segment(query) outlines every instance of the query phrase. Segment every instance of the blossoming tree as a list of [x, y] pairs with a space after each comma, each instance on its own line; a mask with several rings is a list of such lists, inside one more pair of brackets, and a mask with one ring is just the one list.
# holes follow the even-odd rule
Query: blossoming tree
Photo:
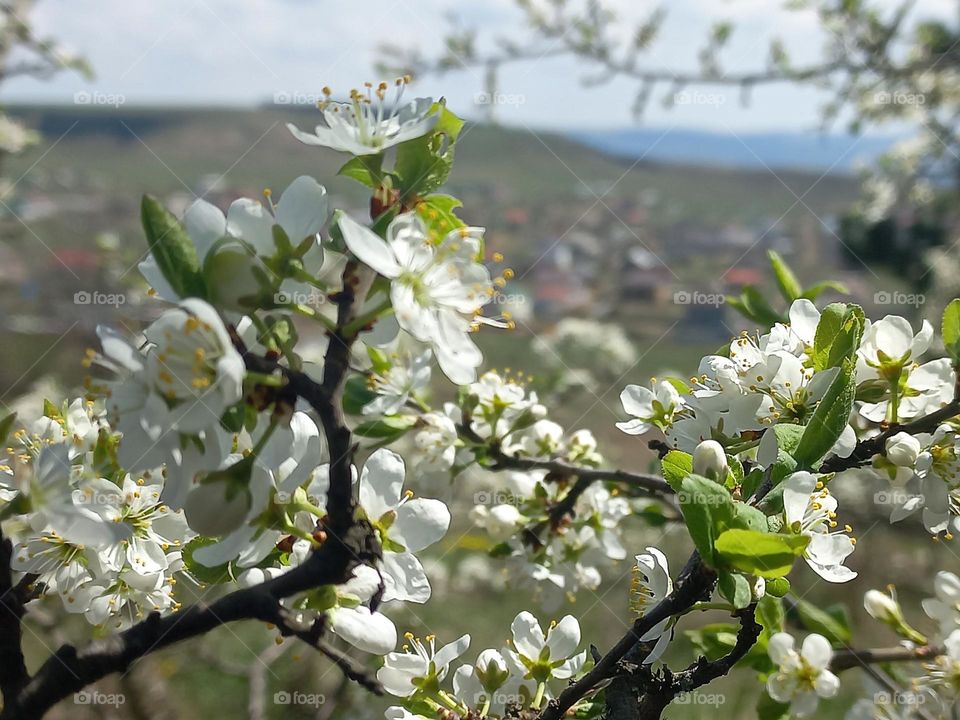
[[[0, 424], [8, 449], [0, 473], [0, 719], [37, 718], [68, 696], [172, 644], [242, 621], [261, 621], [317, 650], [364, 689], [395, 698], [386, 718], [653, 718], [690, 692], [736, 670], [765, 683], [760, 717], [808, 716], [837, 693], [844, 673], [859, 667], [887, 696], [869, 690], [852, 711], [858, 717], [952, 716], [960, 674], [960, 577], [941, 571], [921, 608], [901, 608], [892, 589], [866, 593], [865, 609], [902, 638], [896, 647], [864, 648], [840, 620], [791, 593], [791, 575], [809, 572], [838, 585], [857, 576], [845, 563], [857, 548], [834, 493], [853, 473], [872, 473], [897, 490], [891, 522], [918, 515], [917, 534], [949, 539], [958, 522], [960, 299], [947, 307], [940, 335], [893, 315], [870, 322], [855, 304], [815, 304], [823, 285], [806, 290], [776, 257], [773, 267], [789, 308], [776, 321], [704, 358], [693, 379], [667, 378], [623, 388], [624, 433], [659, 450], [659, 473], [610, 468], [588, 430], [566, 431], [533, 392], [502, 374], [486, 371], [472, 332], [509, 328], [511, 319], [483, 314], [511, 273], [491, 274], [482, 229], [463, 223], [456, 198], [439, 192], [449, 175], [462, 122], [440, 101], [402, 101], [403, 79], [394, 98], [385, 83], [321, 105], [321, 123], [310, 133], [291, 126], [295, 139], [346, 153], [341, 173], [370, 189], [368, 220], [330, 208], [324, 187], [312, 177], [295, 178], [278, 198], [236, 200], [226, 213], [199, 199], [179, 221], [148, 195], [141, 210], [150, 253], [139, 269], [155, 291], [161, 312], [139, 337], [101, 327], [83, 397], [45, 404], [42, 418], [23, 427], [13, 415]], [[471, 519], [491, 536], [489, 553], [530, 591], [539, 608], [517, 612], [506, 646], [474, 641], [467, 617], [460, 637], [398, 639], [395, 607], [429, 602], [432, 585], [417, 554], [444, 538], [452, 519], [447, 504], [404, 489], [436, 474], [457, 480], [479, 470], [502, 502], [478, 502]], [[611, 648], [589, 647], [573, 614], [546, 625], [540, 620], [578, 593], [595, 591], [620, 562], [633, 565], [629, 629]], [[45, 596], [96, 627], [96, 638], [83, 647], [64, 645], [36, 668], [27, 669], [22, 648], [23, 617]], [[621, 525], [629, 517], [686, 528], [686, 555], [670, 557], [659, 547], [626, 548]], [[711, 618], [688, 632], [697, 653], [683, 665], [667, 666], [663, 655], [684, 617]], [[450, 403], [430, 404], [434, 363], [456, 390]], [[204, 582], [209, 602], [180, 604], [176, 583]], [[294, 317], [323, 328], [322, 347], [299, 341]], [[328, 300], [319, 310], [302, 299], [319, 294]]]

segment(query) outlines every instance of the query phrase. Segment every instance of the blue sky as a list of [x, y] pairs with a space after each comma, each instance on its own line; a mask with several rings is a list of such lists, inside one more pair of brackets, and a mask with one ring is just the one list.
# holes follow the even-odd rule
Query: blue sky
[[[16, 80], [4, 85], [2, 99], [9, 101], [72, 102], [75, 93], [85, 91], [121, 96], [126, 103], [254, 104], [284, 97], [310, 97], [325, 85], [344, 91], [374, 77], [377, 44], [387, 41], [425, 49], [440, 43], [449, 13], [455, 13], [462, 24], [478, 27], [482, 44], [518, 25], [519, 14], [510, 0], [167, 0], [39, 0], [33, 16], [38, 29], [88, 57], [98, 76], [91, 83], [65, 74], [51, 81]], [[797, 63], [816, 59], [823, 36], [812, 12], [786, 12], [773, 0], [675, 0], [666, 4], [668, 15], [659, 41], [648, 55], [651, 65], [681, 70], [695, 68], [696, 51], [711, 24], [720, 18], [735, 21], [736, 32], [726, 54], [728, 71], [763, 67], [770, 38], [781, 37]], [[609, 128], [630, 126], [634, 121], [629, 110], [636, 84], [618, 79], [597, 88], [583, 88], [579, 64], [569, 59], [543, 59], [520, 64], [502, 73], [501, 88], [514, 102], [498, 109], [501, 122], [540, 128]], [[755, 90], [750, 107], [741, 107], [736, 90], [705, 89], [716, 94], [714, 102], [665, 109], [655, 100], [642, 120], [647, 126], [743, 131], [798, 131], [816, 129], [824, 97], [809, 89], [776, 85]], [[414, 88], [418, 95], [445, 95], [456, 112], [473, 118], [482, 114], [475, 98], [482, 85], [482, 69], [471, 69], [419, 81]], [[916, 17], [954, 17], [954, 0], [919, 0]], [[655, 7], [655, 3], [607, 0], [626, 20], [640, 18]]]

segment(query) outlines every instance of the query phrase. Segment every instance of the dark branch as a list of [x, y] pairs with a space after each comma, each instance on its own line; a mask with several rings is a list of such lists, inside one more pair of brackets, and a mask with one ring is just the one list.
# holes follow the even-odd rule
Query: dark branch
[[570, 685], [540, 713], [537, 720], [560, 720], [570, 708], [600, 684], [616, 675], [620, 669], [620, 662], [640, 640], [645, 633], [660, 622], [685, 610], [697, 602], [709, 597], [716, 579], [716, 573], [704, 565], [698, 554], [694, 552], [677, 581], [674, 591], [644, 615], [635, 621], [630, 631], [621, 638], [610, 651], [601, 657], [591, 669], [578, 680]]
[[820, 472], [838, 472], [860, 466], [869, 461], [875, 455], [884, 453], [886, 440], [900, 432], [904, 432], [911, 435], [934, 432], [939, 425], [956, 417], [960, 412], [960, 401], [956, 398], [936, 411], [907, 423], [892, 425], [874, 437], [858, 442], [853, 452], [848, 457], [844, 458], [833, 456], [826, 459], [821, 466]]
[[287, 380], [274, 399], [287, 401], [291, 408], [299, 397], [309, 403], [321, 420], [330, 454], [330, 485], [327, 501], [326, 541], [300, 567], [255, 587], [235, 591], [209, 604], [200, 603], [175, 614], [161, 617], [157, 612], [125, 631], [80, 649], [64, 644], [30, 679], [23, 664], [19, 641], [22, 602], [12, 590], [9, 569], [10, 542], [4, 541], [0, 555], [0, 597], [17, 597], [16, 603], [4, 601], [3, 608], [13, 608], [0, 617], [0, 643], [11, 643], [0, 648], [4, 662], [0, 669], [5, 701], [0, 720], [31, 720], [39, 718], [57, 702], [112, 673], [124, 671], [137, 659], [185, 639], [201, 636], [227, 623], [243, 620], [258, 620], [276, 625], [282, 633], [302, 638], [337, 664], [350, 678], [379, 693], [379, 683], [357, 663], [322, 640], [323, 622], [317, 622], [307, 631], [290, 626], [279, 601], [325, 585], [341, 584], [351, 579], [353, 568], [360, 564], [376, 564], [382, 553], [370, 523], [356, 518], [352, 478], [353, 452], [352, 436], [343, 418], [342, 395], [349, 372], [350, 351], [357, 333], [345, 331], [359, 315], [374, 275], [351, 261], [343, 273], [344, 290], [336, 297], [338, 313], [336, 330], [332, 332], [325, 360], [323, 382], [318, 384], [306, 375], [280, 366], [275, 359], [256, 357], [233, 335], [248, 369], [259, 372], [280, 372]]
[[177, 613], [161, 617], [155, 612], [145, 620], [118, 634], [78, 649], [71, 645], [63, 645], [41, 667], [0, 715], [0, 720], [30, 720], [40, 717], [56, 703], [112, 673], [123, 672], [136, 660], [180, 641], [203, 635], [225, 624], [243, 620], [257, 620], [276, 624], [281, 600], [323, 585], [340, 584], [350, 579], [353, 568], [362, 562], [375, 562], [378, 549], [371, 541], [371, 527], [357, 522], [343, 541], [332, 536], [300, 566], [274, 579], [251, 588], [237, 590], [209, 604], [199, 603]]
[[0, 656], [3, 660], [0, 664], [0, 688], [5, 704], [9, 704], [29, 680], [22, 650], [22, 618], [25, 613], [22, 588], [13, 582], [13, 573], [10, 565], [13, 552], [12, 542], [0, 532]]

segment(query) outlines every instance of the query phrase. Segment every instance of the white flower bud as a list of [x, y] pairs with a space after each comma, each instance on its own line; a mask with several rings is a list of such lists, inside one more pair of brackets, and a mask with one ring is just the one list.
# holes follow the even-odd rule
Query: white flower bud
[[889, 461], [896, 466], [901, 467], [913, 467], [916, 463], [921, 450], [921, 443], [913, 436], [904, 432], [900, 432], [886, 440], [885, 447], [886, 455]]
[[518, 509], [512, 505], [504, 504], [500, 504], [490, 509], [485, 524], [486, 529], [493, 539], [500, 541], [506, 540], [514, 534], [522, 517]]
[[761, 600], [766, 594], [766, 580], [762, 577], [757, 577], [752, 588], [752, 595], [754, 600], [757, 601]]
[[217, 537], [225, 535], [237, 529], [244, 523], [251, 504], [251, 498], [246, 488], [231, 488], [231, 480], [218, 480], [200, 484], [189, 493], [184, 504], [184, 513], [189, 527], [200, 535], [210, 537]]
[[878, 590], [872, 589], [865, 592], [863, 604], [865, 609], [871, 617], [881, 622], [889, 624], [899, 624], [902, 613], [898, 603], [888, 595]]
[[725, 480], [728, 468], [726, 455], [722, 446], [714, 440], [707, 440], [700, 443], [695, 449], [693, 455], [693, 466], [695, 474], [720, 482]]

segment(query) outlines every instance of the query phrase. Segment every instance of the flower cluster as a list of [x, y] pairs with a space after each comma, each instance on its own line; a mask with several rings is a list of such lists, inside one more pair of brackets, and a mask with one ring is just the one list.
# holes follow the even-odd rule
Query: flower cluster
[[525, 611], [517, 615], [511, 625], [512, 639], [505, 648], [481, 650], [473, 664], [461, 664], [452, 674], [452, 691], [441, 687], [453, 662], [465, 654], [472, 639], [468, 635], [437, 649], [433, 635], [422, 641], [408, 634], [404, 650], [387, 654], [377, 676], [388, 693], [403, 700], [403, 705], [389, 708], [386, 712], [387, 719], [419, 717], [418, 709], [423, 709], [426, 716], [453, 710], [466, 718], [477, 712], [480, 717], [504, 717], [527, 708], [537, 710], [552, 696], [551, 681], [568, 679], [576, 675], [584, 665], [586, 653], [578, 650], [581, 638], [579, 622], [570, 614], [550, 625], [546, 633], [533, 615]]

